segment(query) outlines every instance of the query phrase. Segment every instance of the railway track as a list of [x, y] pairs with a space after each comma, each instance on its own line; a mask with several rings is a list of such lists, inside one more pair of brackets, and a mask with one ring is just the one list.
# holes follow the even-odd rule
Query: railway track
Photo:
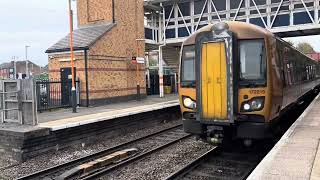
[[166, 178], [167, 180], [180, 179], [192, 179], [196, 180], [209, 179], [222, 179], [239, 180], [246, 179], [258, 164], [272, 148], [287, 130], [304, 111], [312, 101], [317, 94], [312, 94], [305, 98], [303, 102], [296, 106], [291, 108], [291, 109], [280, 117], [282, 120], [278, 125], [280, 129], [275, 138], [267, 140], [261, 141], [253, 147], [249, 149], [245, 149], [238, 145], [232, 143], [232, 147], [215, 147], [205, 153], [201, 156], [180, 169], [172, 174]]
[[214, 147], [210, 150], [201, 156], [167, 177], [166, 180], [183, 179], [197, 180], [208, 179], [215, 179], [220, 180], [224, 179], [233, 180], [242, 180], [247, 178], [247, 177], [272, 147], [274, 145], [269, 145], [267, 146], [260, 144], [259, 147], [253, 149], [247, 150], [240, 148], [239, 150], [235, 145], [234, 148], [236, 149], [225, 149], [218, 147]]
[[150, 154], [158, 151], [178, 142], [183, 139], [190, 137], [191, 135], [184, 133], [182, 129], [182, 125], [178, 125], [173, 127], [165, 129], [155, 133], [121, 144], [93, 154], [59, 165], [19, 178], [19, 179], [23, 180], [32, 179], [59, 179], [61, 175], [81, 165], [95, 160], [116, 152], [119, 151], [130, 148], [137, 148], [138, 151], [133, 155], [117, 163], [110, 166], [105, 167], [86, 174], [85, 176], [81, 175], [77, 176], [76, 179], [92, 179], [102, 175], [116, 169], [124, 166], [135, 161], [144, 157]]

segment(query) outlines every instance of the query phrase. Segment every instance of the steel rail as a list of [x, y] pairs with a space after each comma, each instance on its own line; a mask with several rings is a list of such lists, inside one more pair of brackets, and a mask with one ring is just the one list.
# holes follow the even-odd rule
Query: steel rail
[[173, 173], [167, 177], [166, 176], [166, 180], [172, 180], [182, 176], [188, 173], [193, 169], [198, 166], [204, 161], [208, 159], [209, 157], [210, 156], [217, 153], [219, 150], [218, 146], [215, 146], [215, 147], [211, 149], [193, 161], [189, 163], [180, 169]]
[[79, 179], [86, 180], [95, 179], [113, 171], [120, 168], [125, 166], [135, 161], [142, 159], [147, 156], [154, 153], [159, 151], [176, 143], [180, 141], [190, 137], [194, 135], [188, 134], [175, 140], [173, 140], [163, 145], [152, 149], [146, 152], [132, 158], [128, 159], [106, 169], [101, 170], [84, 177], [83, 177]]
[[85, 156], [68, 162], [58, 165], [39, 171], [22, 177], [18, 178], [18, 180], [24, 180], [40, 178], [43, 176], [48, 176], [59, 171], [60, 169], [69, 168], [70, 168], [77, 165], [75, 164], [78, 164], [86, 162], [92, 159], [94, 159], [100, 156], [102, 156], [106, 154], [121, 148], [123, 147], [151, 137], [154, 136], [164, 133], [164, 132], [172, 130], [178, 128], [182, 126], [182, 124], [181, 124], [174, 126], [145, 136], [120, 144], [104, 150], [100, 151], [96, 153]]
[[[243, 149], [235, 150], [235, 152], [229, 152], [224, 149], [220, 147], [215, 147], [205, 153], [201, 156], [177, 171], [165, 178], [166, 180], [183, 179], [188, 178], [195, 179], [202, 178], [211, 179], [215, 179], [219, 177], [223, 179], [238, 180], [242, 180], [246, 179], [267, 153], [271, 148], [266, 151], [261, 153], [261, 151], [264, 146], [259, 145], [259, 148], [248, 152], [244, 151], [242, 153]], [[202, 170], [206, 168], [210, 168], [210, 170], [204, 171]]]

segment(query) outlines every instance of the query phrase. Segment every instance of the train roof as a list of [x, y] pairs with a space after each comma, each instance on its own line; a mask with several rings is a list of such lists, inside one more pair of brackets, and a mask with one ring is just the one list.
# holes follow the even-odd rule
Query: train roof
[[[237, 34], [236, 35], [238, 39], [255, 39], [269, 37], [274, 37], [274, 35], [269, 31], [259, 26], [247, 23], [236, 21], [225, 21], [225, 23], [227, 23], [229, 27], [229, 30], [235, 34]], [[212, 27], [216, 24], [210, 24], [200, 29], [194, 33], [189, 37], [185, 40], [184, 44], [194, 44], [195, 42], [196, 35], [202, 32], [208, 32], [212, 30]]]

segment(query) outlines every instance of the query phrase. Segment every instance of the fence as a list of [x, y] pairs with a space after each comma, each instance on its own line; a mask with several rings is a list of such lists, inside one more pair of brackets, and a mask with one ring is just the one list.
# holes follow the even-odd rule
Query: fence
[[37, 121], [35, 97], [35, 88], [33, 79], [24, 80], [0, 80], [0, 87], [0, 123], [11, 123], [31, 125], [36, 125]]
[[[38, 81], [36, 82], [37, 102], [37, 108], [39, 112], [53, 109], [60, 108], [72, 107], [71, 90], [72, 86], [72, 82], [71, 80], [67, 80], [63, 81], [59, 80], [55, 81], [56, 80], [49, 80], [47, 81]], [[80, 105], [80, 80], [76, 80], [76, 85], [77, 105]]]
[[[147, 95], [158, 95], [159, 93], [159, 75], [155, 74], [150, 74], [150, 88], [147, 84]], [[175, 79], [174, 75], [164, 75], [163, 78], [164, 78], [163, 80], [164, 86], [171, 86], [172, 92], [177, 92], [176, 86]], [[146, 79], [148, 78], [146, 75]], [[147, 83], [149, 82], [145, 82]]]

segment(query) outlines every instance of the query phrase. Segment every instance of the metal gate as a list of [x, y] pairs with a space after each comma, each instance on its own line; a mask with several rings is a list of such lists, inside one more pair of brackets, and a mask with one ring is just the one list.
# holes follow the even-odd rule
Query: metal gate
[[[49, 80], [47, 81], [40, 81], [36, 82], [37, 102], [38, 111], [43, 111], [52, 109], [61, 108], [72, 107], [71, 94], [72, 81], [70, 80], [63, 80], [65, 81], [60, 80], [54, 81], [56, 80]], [[76, 85], [77, 105], [80, 105], [80, 80], [76, 80]]]

